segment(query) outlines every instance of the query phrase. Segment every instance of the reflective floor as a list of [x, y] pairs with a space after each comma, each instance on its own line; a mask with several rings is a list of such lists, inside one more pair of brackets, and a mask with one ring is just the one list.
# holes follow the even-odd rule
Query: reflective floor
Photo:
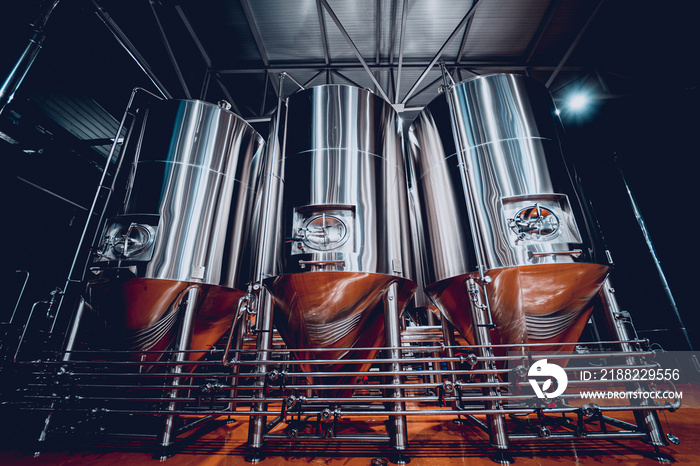
[[[22, 443], [5, 418], [0, 455], [0, 465], [76, 465], [155, 465], [162, 463], [168, 466], [207, 465], [245, 465], [247, 451], [245, 447], [248, 431], [248, 417], [243, 417], [227, 424], [212, 422], [181, 443], [180, 453], [162, 462], [151, 458], [155, 450], [153, 440], [111, 439], [83, 442], [54, 441], [41, 456], [35, 457], [27, 453], [32, 447]], [[409, 447], [406, 453], [413, 465], [437, 466], [442, 465], [494, 465], [489, 458], [495, 451], [487, 445], [487, 436], [471, 424], [461, 425], [453, 422], [454, 417], [412, 417], [408, 422]], [[661, 464], [647, 456], [653, 448], [637, 440], [548, 440], [513, 443], [512, 453], [516, 465], [622, 464], [627, 465]], [[392, 452], [386, 442], [318, 440], [275, 440], [266, 441], [265, 458], [257, 464], [266, 465], [288, 464], [292, 465], [323, 464], [343, 466], [370, 465], [374, 458], [390, 459]], [[686, 407], [675, 412], [660, 416], [665, 432], [670, 432], [680, 438], [681, 444], [664, 447], [662, 451], [674, 457], [677, 464], [700, 464], [700, 414], [697, 409]], [[382, 418], [374, 422], [369, 418], [364, 422], [346, 422], [339, 433], [384, 433]], [[678, 389], [684, 392], [684, 406], [697, 405], [700, 400], [700, 390], [692, 390], [686, 385], [679, 385]], [[631, 414], [621, 413], [617, 418], [632, 421]]]

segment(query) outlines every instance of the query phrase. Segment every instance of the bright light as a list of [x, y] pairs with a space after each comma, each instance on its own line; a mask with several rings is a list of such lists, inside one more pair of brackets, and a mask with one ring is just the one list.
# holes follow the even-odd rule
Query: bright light
[[561, 114], [561, 110], [557, 108], [555, 111], [556, 115], [560, 115]]
[[583, 109], [588, 106], [589, 102], [589, 98], [584, 94], [575, 94], [570, 97], [568, 101], [568, 108], [574, 111], [578, 111]]

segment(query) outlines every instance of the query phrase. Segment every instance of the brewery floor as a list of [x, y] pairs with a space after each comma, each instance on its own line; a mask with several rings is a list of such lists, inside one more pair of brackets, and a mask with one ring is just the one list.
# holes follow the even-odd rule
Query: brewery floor
[[[76, 466], [96, 464], [105, 465], [147, 465], [186, 466], [190, 465], [227, 466], [246, 464], [246, 443], [248, 432], [248, 417], [242, 417], [227, 424], [211, 423], [181, 443], [181, 448], [178, 454], [162, 462], [152, 459], [154, 440], [113, 439], [78, 443], [74, 442], [53, 443], [38, 457], [28, 454], [30, 447], [17, 442], [16, 435], [3, 436], [4, 441], [0, 449], [0, 465], [57, 465]], [[410, 417], [408, 425], [409, 448], [405, 451], [411, 465], [431, 466], [465, 464], [476, 465], [495, 465], [489, 458], [495, 450], [487, 446], [487, 436], [471, 424], [462, 425], [453, 422], [454, 417], [416, 417]], [[619, 464], [632, 465], [660, 464], [648, 456], [652, 448], [638, 440], [551, 439], [513, 443], [511, 451], [517, 465]], [[386, 442], [319, 440], [297, 440], [276, 439], [266, 441], [265, 456], [260, 465], [288, 464], [292, 465], [321, 464], [342, 466], [369, 465], [376, 458], [388, 459], [393, 454]], [[700, 412], [695, 407], [700, 406], [700, 390], [679, 384], [678, 389], [683, 391], [683, 407], [676, 412], [659, 415], [666, 434], [669, 430], [681, 440], [680, 444], [663, 447], [662, 451], [670, 455], [680, 464], [700, 464]], [[368, 418], [367, 422], [347, 422], [358, 433], [383, 433], [383, 425]], [[632, 421], [631, 413], [620, 413], [616, 418]], [[2, 419], [5, 429], [9, 426], [8, 419]]]

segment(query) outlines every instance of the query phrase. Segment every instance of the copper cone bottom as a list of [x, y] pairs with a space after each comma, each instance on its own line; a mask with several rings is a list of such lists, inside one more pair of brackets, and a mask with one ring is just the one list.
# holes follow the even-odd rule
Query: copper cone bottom
[[[561, 345], [561, 343], [578, 341], [592, 310], [590, 303], [600, 289], [608, 273], [609, 266], [585, 263], [564, 263], [520, 266], [489, 270], [487, 274], [493, 280], [487, 287], [493, 320], [496, 326], [491, 332], [492, 344], [552, 343], [546, 346], [536, 347], [536, 351], [552, 351], [565, 354], [571, 351], [574, 345]], [[426, 288], [426, 293], [436, 302], [442, 313], [469, 342], [474, 343], [469, 305], [469, 299], [465, 282], [471, 276], [466, 274], [434, 283]], [[504, 350], [495, 349], [496, 354], [505, 354]]]
[[[111, 340], [108, 344], [113, 349], [134, 350], [134, 357], [146, 361], [158, 360], [161, 356], [156, 353], [139, 353], [143, 351], [165, 351], [175, 338], [179, 328], [180, 306], [188, 291], [195, 286], [200, 288], [199, 302], [190, 349], [195, 350], [207, 350], [218, 341], [230, 327], [236, 311], [237, 301], [246, 293], [239, 290], [210, 285], [194, 284], [182, 281], [158, 279], [130, 278], [132, 279], [113, 279], [90, 282], [88, 286], [90, 304], [105, 320]], [[199, 360], [205, 353], [203, 352], [189, 353], [189, 360]]]
[[[274, 324], [289, 348], [303, 350], [292, 352], [298, 360], [339, 360], [334, 364], [299, 364], [304, 372], [338, 372], [339, 376], [325, 377], [309, 377], [311, 383], [327, 385], [350, 384], [356, 383], [359, 377], [351, 375], [343, 376], [342, 372], [367, 371], [373, 363], [343, 363], [342, 359], [374, 359], [385, 344], [384, 314], [386, 309], [385, 298], [387, 289], [394, 281], [399, 283], [398, 306], [400, 313], [404, 310], [415, 289], [415, 284], [408, 280], [388, 275], [359, 272], [310, 272], [278, 276], [268, 282], [268, 288], [271, 294], [274, 307]], [[322, 390], [322, 396], [344, 397], [352, 393], [352, 389]], [[346, 348], [369, 348], [366, 350], [350, 351]], [[326, 349], [322, 351], [302, 351], [310, 349]]]

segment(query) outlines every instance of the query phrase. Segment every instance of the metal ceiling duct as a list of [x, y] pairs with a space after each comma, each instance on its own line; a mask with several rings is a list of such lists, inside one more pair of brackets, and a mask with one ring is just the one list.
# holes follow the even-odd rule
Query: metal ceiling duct
[[[165, 350], [176, 335], [181, 305], [189, 291], [196, 308], [190, 349], [205, 350], [218, 341], [230, 326], [236, 310], [236, 303], [246, 292], [252, 269], [250, 220], [253, 216], [254, 189], [264, 148], [264, 139], [238, 116], [219, 106], [199, 101], [169, 100], [154, 103], [138, 112], [124, 148], [125, 160], [134, 162], [117, 180], [114, 215], [107, 220], [100, 247], [91, 264], [92, 278], [88, 284], [89, 303], [105, 319], [118, 346], [135, 351]], [[191, 353], [190, 359], [197, 359], [202, 353]]]
[[480, 77], [450, 86], [420, 114], [409, 129], [408, 144], [422, 222], [426, 291], [448, 319], [468, 339], [474, 343], [473, 323], [469, 310], [470, 301], [469, 278], [482, 283], [495, 327], [490, 333], [494, 344], [552, 343], [577, 341], [590, 313], [590, 302], [598, 292], [608, 272], [609, 264], [591, 216], [582, 200], [571, 167], [563, 157], [558, 136], [554, 104], [547, 90], [534, 80], [518, 75], [499, 74]]
[[[307, 372], [337, 372], [369, 369], [371, 363], [352, 365], [341, 362], [344, 357], [373, 359], [386, 341], [399, 336], [398, 319], [417, 286], [412, 280], [406, 184], [399, 120], [391, 105], [367, 90], [342, 85], [327, 85], [300, 91], [289, 97], [280, 117], [279, 143], [268, 142], [270, 173], [265, 177], [272, 183], [267, 187], [269, 212], [265, 232], [264, 255], [261, 259], [262, 275], [274, 305], [274, 324], [290, 348], [309, 350], [294, 353], [300, 359], [338, 360], [325, 366], [302, 365]], [[338, 375], [336, 379], [324, 377], [317, 382], [324, 384], [352, 383], [356, 377]], [[394, 329], [384, 325], [387, 315], [397, 322]], [[372, 349], [348, 354], [348, 347]]]

